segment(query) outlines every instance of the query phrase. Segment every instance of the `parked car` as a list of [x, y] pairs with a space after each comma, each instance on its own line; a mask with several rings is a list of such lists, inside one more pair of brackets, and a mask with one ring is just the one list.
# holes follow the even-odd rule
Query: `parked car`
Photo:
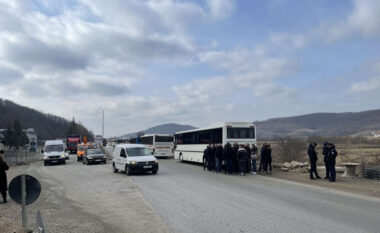
[[106, 160], [106, 155], [99, 149], [88, 149], [84, 155], [83, 158], [83, 164], [87, 164], [88, 165], [94, 163], [102, 163], [106, 164], [107, 158]]
[[131, 175], [132, 173], [151, 172], [156, 175], [159, 169], [158, 160], [152, 155], [150, 150], [142, 145], [136, 144], [119, 144], [114, 148], [113, 157], [113, 162], [112, 166], [113, 168], [113, 172], [116, 173], [119, 171], [124, 171], [127, 175]]
[[67, 154], [65, 145], [62, 140], [49, 140], [45, 142], [45, 146], [43, 151], [42, 149], [42, 153], [44, 154], [44, 166], [46, 166], [49, 164], [65, 164], [66, 162], [66, 157], [68, 157], [68, 154]]

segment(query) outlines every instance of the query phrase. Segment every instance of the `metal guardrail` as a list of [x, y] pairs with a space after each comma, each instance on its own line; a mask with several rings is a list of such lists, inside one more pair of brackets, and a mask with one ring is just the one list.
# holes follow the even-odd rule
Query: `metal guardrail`
[[368, 179], [380, 180], [380, 165], [370, 165], [368, 164], [363, 166], [363, 178]]
[[37, 228], [39, 233], [46, 233], [45, 227], [43, 221], [42, 216], [40, 212], [41, 211], [37, 211]]

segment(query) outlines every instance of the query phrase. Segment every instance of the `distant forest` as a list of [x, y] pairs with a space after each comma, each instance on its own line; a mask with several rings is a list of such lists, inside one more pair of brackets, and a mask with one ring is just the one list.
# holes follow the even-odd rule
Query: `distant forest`
[[93, 137], [93, 133], [87, 129], [82, 125], [74, 120], [70, 121], [60, 117], [50, 114], [43, 113], [28, 107], [22, 106], [8, 100], [0, 99], [0, 129], [6, 129], [9, 125], [13, 124], [14, 120], [18, 120], [20, 122], [22, 129], [34, 128], [39, 140], [44, 140], [60, 138], [66, 138], [67, 135], [72, 133], [79, 134], [82, 136], [87, 136], [91, 140]]

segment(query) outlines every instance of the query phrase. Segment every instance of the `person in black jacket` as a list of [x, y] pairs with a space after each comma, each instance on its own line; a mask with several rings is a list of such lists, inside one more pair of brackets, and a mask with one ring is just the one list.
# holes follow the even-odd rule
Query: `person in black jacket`
[[230, 143], [227, 143], [224, 147], [223, 154], [224, 152], [224, 157], [226, 166], [225, 173], [232, 174], [232, 167], [233, 151]]
[[204, 171], [208, 165], [209, 157], [210, 159], [211, 148], [211, 144], [209, 144], [204, 151], [203, 158], [203, 163]]
[[272, 159], [271, 152], [272, 152], [270, 144], [267, 144], [264, 149], [264, 170], [267, 174], [268, 172], [268, 166], [269, 168], [270, 174], [272, 174], [272, 167], [271, 162], [272, 164]]
[[3, 203], [7, 203], [7, 198], [6, 200], [7, 194], [7, 179], [6, 170], [10, 169], [9, 168], [9, 167], [6, 162], [5, 162], [3, 158], [4, 152], [2, 149], [0, 152], [0, 191], [2, 195], [3, 199]]
[[245, 164], [245, 173], [249, 173], [251, 168], [251, 151], [252, 151], [249, 144], [246, 144], [244, 148], [245, 148], [247, 152], [247, 156]]
[[327, 158], [329, 169], [329, 181], [331, 182], [335, 182], [336, 180], [336, 173], [335, 166], [337, 154], [338, 154], [335, 148], [334, 144], [330, 143], [328, 143], [328, 149], [329, 149], [327, 154]]
[[260, 170], [264, 169], [265, 159], [265, 149], [267, 144], [265, 143], [264, 143], [261, 148], [260, 156], [260, 160], [259, 169], [258, 171], [262, 171]]
[[216, 173], [220, 173], [221, 167], [221, 163], [223, 156], [223, 148], [221, 144], [219, 144], [216, 146], [215, 155], [215, 171]]
[[324, 162], [325, 166], [326, 176], [325, 175], [324, 179], [329, 179], [329, 166], [328, 162], [327, 155], [329, 151], [328, 144], [328, 142], [324, 142], [324, 147], [323, 145], [322, 153], [324, 157]]
[[245, 175], [245, 164], [247, 156], [248, 156], [247, 153], [246, 149], [244, 149], [244, 145], [241, 145], [238, 151], [237, 156], [239, 163], [239, 174], [241, 175]]
[[239, 146], [237, 142], [235, 142], [232, 149], [233, 153], [232, 154], [232, 165], [233, 173], [239, 174], [238, 173], [239, 169], [239, 165], [237, 155], [239, 148]]
[[310, 179], [316, 179], [313, 176], [314, 173], [317, 179], [318, 179], [322, 178], [318, 175], [317, 170], [317, 159], [318, 161], [317, 152], [315, 150], [317, 143], [310, 143], [308, 150], [308, 153], [310, 161], [310, 167], [311, 165], [310, 172]]
[[211, 147], [209, 157], [208, 166], [208, 170], [210, 171], [214, 171], [215, 169], [215, 156], [216, 148], [215, 144], [212, 144]]

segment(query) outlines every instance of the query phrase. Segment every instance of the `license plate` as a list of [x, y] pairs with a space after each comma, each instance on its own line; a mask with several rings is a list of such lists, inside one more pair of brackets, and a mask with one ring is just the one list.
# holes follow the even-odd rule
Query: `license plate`
[[146, 166], [143, 166], [143, 168], [152, 168], [152, 166], [150, 165]]
[[100, 159], [96, 159], [97, 162], [103, 161]]

